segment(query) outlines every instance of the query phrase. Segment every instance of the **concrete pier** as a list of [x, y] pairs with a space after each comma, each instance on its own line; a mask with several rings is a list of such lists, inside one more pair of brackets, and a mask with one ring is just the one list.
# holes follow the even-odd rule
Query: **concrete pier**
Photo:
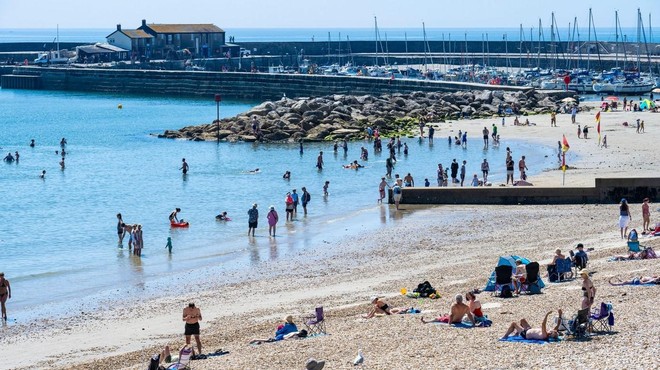
[[[467, 187], [403, 188], [401, 204], [479, 204], [512, 205], [583, 204], [618, 203], [622, 198], [626, 198], [629, 202], [637, 203], [648, 197], [656, 200], [660, 192], [660, 178], [597, 178], [594, 187], [536, 187], [532, 186], [510, 187]], [[390, 203], [393, 204], [392, 194], [390, 190]]]

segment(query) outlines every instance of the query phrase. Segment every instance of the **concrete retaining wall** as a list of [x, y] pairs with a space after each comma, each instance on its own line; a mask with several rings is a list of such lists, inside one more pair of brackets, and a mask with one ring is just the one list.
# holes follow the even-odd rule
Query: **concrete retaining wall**
[[[596, 179], [596, 187], [467, 187], [459, 188], [455, 187], [439, 188], [404, 188], [401, 204], [495, 204], [504, 205], [527, 204], [583, 204], [606, 203], [618, 203], [622, 198], [626, 198], [629, 202], [638, 203], [647, 197], [651, 199], [657, 199], [660, 191], [660, 178], [610, 178], [606, 179]], [[390, 190], [390, 204], [393, 202]]]
[[[356, 95], [373, 94], [408, 93], [416, 91], [446, 91], [495, 89], [491, 85], [437, 81], [409, 80], [394, 80], [378, 78], [335, 76], [219, 72], [154, 71], [136, 70], [17, 67], [13, 74], [40, 76], [43, 89], [173, 95], [208, 96], [219, 93], [226, 97], [246, 99], [280, 99], [284, 93], [289, 97], [322, 96], [332, 94], [352, 94]], [[497, 86], [496, 89], [510, 91], [529, 91], [528, 87]]]

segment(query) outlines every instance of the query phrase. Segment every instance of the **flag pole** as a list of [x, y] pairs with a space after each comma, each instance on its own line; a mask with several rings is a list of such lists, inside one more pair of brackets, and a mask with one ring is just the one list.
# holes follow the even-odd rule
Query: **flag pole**
[[563, 152], [562, 155], [562, 186], [566, 185], [565, 184], [565, 175], [566, 171], [565, 156], [565, 152]]

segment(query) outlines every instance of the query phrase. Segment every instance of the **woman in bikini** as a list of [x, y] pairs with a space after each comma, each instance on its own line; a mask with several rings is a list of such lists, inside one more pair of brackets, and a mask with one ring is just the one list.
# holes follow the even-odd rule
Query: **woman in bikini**
[[374, 317], [376, 314], [385, 315], [397, 314], [405, 311], [405, 309], [395, 308], [391, 308], [387, 303], [382, 301], [379, 297], [375, 296], [371, 298], [371, 303], [373, 307], [368, 314], [364, 317], [368, 319]]
[[482, 313], [481, 305], [480, 301], [476, 299], [476, 295], [472, 292], [468, 292], [465, 297], [468, 302], [468, 306], [470, 311], [476, 320], [482, 319], [484, 316], [483, 311]]
[[596, 288], [595, 288], [587, 270], [584, 269], [580, 271], [580, 274], [583, 279], [582, 287], [583, 295], [581, 306], [582, 309], [590, 308], [594, 301], [596, 292]]
[[8, 299], [11, 298], [11, 289], [9, 281], [4, 278], [4, 272], [0, 272], [0, 303], [2, 316], [2, 320], [7, 321], [7, 317], [6, 308], [5, 304]]

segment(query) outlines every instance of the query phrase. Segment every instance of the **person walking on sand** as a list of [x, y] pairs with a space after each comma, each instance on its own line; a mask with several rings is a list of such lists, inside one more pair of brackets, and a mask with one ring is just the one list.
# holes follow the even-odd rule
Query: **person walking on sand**
[[620, 204], [620, 211], [619, 222], [621, 237], [624, 240], [627, 236], [627, 232], [629, 224], [632, 220], [630, 211], [629, 206], [626, 199], [622, 198]]
[[323, 151], [320, 151], [318, 156], [317, 158], [317, 162], [316, 167], [320, 170], [324, 169], [323, 168], [324, 163], [323, 158]]
[[520, 162], [519, 160], [518, 168], [519, 166], [520, 178], [522, 180], [526, 180], [527, 176], [526, 177], [526, 172], [528, 169], [526, 165], [525, 158], [527, 157], [523, 156], [522, 156]]
[[580, 140], [581, 138], [582, 131], [580, 125], [578, 125], [577, 130], [577, 135]]
[[11, 298], [11, 287], [9, 281], [5, 277], [4, 272], [0, 272], [0, 304], [2, 316], [2, 320], [6, 322], [7, 320], [6, 301]]
[[572, 124], [574, 124], [576, 123], [576, 119], [577, 109], [574, 105], [571, 110], [571, 120]]
[[183, 175], [186, 175], [189, 169], [189, 167], [188, 163], [187, 163], [185, 158], [182, 158], [182, 167], [179, 169], [182, 170]]
[[269, 235], [273, 237], [277, 236], [276, 235], [276, 226], [278, 222], [279, 218], [274, 206], [270, 205], [270, 210], [267, 215], [267, 219], [269, 226]]
[[643, 199], [642, 208], [643, 227], [642, 230], [643, 230], [642, 234], [645, 235], [649, 229], [650, 223], [650, 215], [649, 198], [645, 198]]
[[378, 203], [382, 203], [382, 202], [385, 197], [385, 192], [387, 187], [389, 187], [386, 181], [386, 178], [382, 176], [381, 181], [379, 184], [379, 196]]
[[304, 213], [304, 215], [307, 215], [307, 205], [311, 199], [311, 196], [309, 192], [308, 193], [306, 187], [302, 187], [302, 191], [303, 191], [301, 198], [302, 198], [301, 201]]
[[258, 223], [258, 216], [257, 203], [254, 203], [252, 207], [252, 208], [247, 211], [248, 217], [248, 225], [249, 227], [248, 232], [248, 236], [250, 236], [254, 237], [255, 231], [257, 227]]
[[607, 135], [603, 135], [602, 143], [601, 147], [607, 148]]
[[584, 125], [583, 128], [583, 133], [584, 139], [588, 139], [588, 130], [589, 126], [588, 125]]
[[489, 171], [489, 164], [487, 161], [487, 159], [484, 159], [481, 165], [481, 169], [483, 176], [483, 184], [485, 185], [487, 182], [487, 178]]
[[556, 112], [552, 111], [554, 112], [551, 112], [551, 127], [557, 127], [556, 120]]
[[200, 338], [200, 328], [199, 321], [202, 321], [202, 317], [201, 310], [197, 307], [195, 307], [195, 304], [191, 302], [188, 306], [183, 309], [183, 321], [185, 321], [185, 331], [184, 333], [186, 341], [186, 345], [190, 345], [191, 339], [191, 335], [195, 337], [196, 345], [197, 343], [198, 354], [202, 354], [202, 344]]

